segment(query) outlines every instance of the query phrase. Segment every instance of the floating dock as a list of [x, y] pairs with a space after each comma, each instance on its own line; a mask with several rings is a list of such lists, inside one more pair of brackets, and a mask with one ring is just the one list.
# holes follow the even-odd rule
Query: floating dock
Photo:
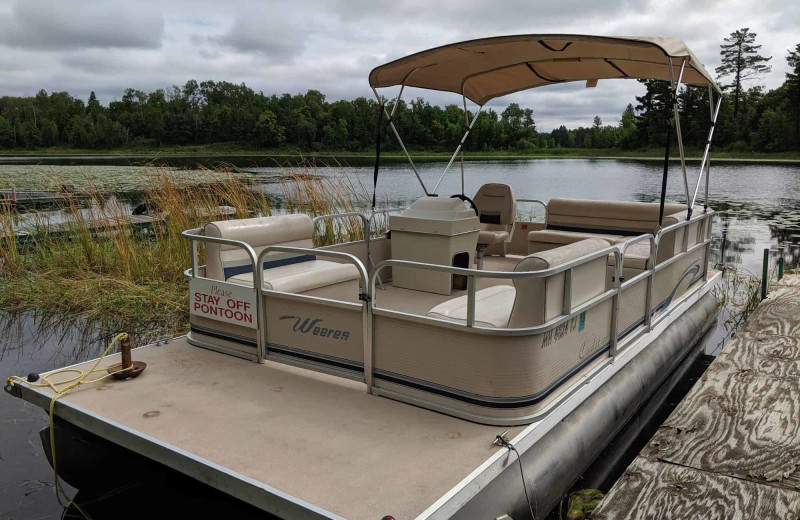
[[697, 518], [800, 519], [800, 275], [787, 275], [753, 313], [617, 482], [593, 514], [592, 519], [666, 519], [684, 520]]

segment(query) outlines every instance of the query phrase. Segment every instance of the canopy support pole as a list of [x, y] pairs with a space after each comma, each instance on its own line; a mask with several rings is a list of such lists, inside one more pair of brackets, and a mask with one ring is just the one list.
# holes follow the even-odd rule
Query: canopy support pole
[[[711, 114], [711, 123], [707, 140], [705, 147], [703, 156], [700, 167], [700, 171], [693, 197], [691, 206], [693, 207], [696, 201], [700, 185], [706, 165], [707, 160], [709, 164], [710, 169], [710, 147], [719, 110], [721, 106], [722, 97], [721, 96]], [[708, 184], [709, 172], [706, 170], [706, 189], [704, 211], [707, 210], [708, 204]], [[710, 98], [709, 102], [712, 107], [713, 105], [713, 100]]]
[[[414, 163], [401, 138], [394, 124], [393, 119], [394, 114], [399, 104], [405, 84], [403, 83], [392, 110], [391, 115], [386, 109], [384, 105], [382, 109], [385, 116], [394, 135], [406, 156], [410, 164], [412, 169], [418, 180], [425, 194], [426, 195], [430, 195]], [[372, 87], [373, 92], [378, 102], [381, 103], [381, 99], [375, 87]]]
[[[464, 151], [462, 148], [461, 153], [461, 194], [465, 196], [465, 183], [464, 160]], [[469, 116], [468, 114], [465, 95], [462, 94], [463, 108], [464, 108], [465, 124], [469, 126]]]
[[467, 129], [459, 144], [439, 179], [432, 192], [434, 194], [435, 194], [445, 175], [451, 166], [459, 152], [462, 149], [463, 145], [482, 110], [482, 105], [479, 105], [479, 108], [475, 115], [469, 124]]
[[[715, 113], [712, 108], [713, 92], [712, 85], [708, 84], [708, 89], [709, 107], [712, 124], [712, 129], [715, 124], [718, 112], [721, 105], [722, 95], [720, 98], [718, 106]], [[710, 149], [709, 151], [709, 155], [707, 159], [706, 176], [704, 203], [704, 212], [707, 211], [709, 203], [709, 193], [710, 171]]]
[[681, 83], [687, 59], [682, 57], [680, 72], [676, 82], [675, 82], [673, 67], [673, 62], [671, 57], [669, 57], [669, 63], [670, 81], [672, 88], [673, 113], [675, 122], [675, 126], [684, 183], [687, 208], [687, 220], [691, 217], [692, 211], [692, 201], [689, 194], [688, 176], [687, 174], [684, 150], [683, 146], [677, 94]]

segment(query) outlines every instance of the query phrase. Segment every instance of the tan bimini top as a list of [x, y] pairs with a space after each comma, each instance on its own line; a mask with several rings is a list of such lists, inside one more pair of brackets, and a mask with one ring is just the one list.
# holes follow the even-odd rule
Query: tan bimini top
[[687, 60], [681, 83], [701, 86], [710, 85], [719, 93], [719, 88], [703, 65], [682, 41], [670, 38], [654, 37], [620, 37], [577, 35], [518, 35], [487, 38], [451, 44], [413, 54], [373, 69], [369, 77], [372, 88], [388, 87], [403, 84], [407, 86], [458, 93], [480, 105], [494, 98], [527, 89], [563, 82], [620, 78], [670, 80], [669, 61], [672, 57], [674, 80], [678, 80], [683, 59]]

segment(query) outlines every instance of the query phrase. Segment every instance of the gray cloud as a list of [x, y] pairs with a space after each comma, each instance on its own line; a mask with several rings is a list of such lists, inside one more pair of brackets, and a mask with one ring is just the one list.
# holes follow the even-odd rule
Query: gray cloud
[[[480, 0], [414, 0], [386, 2], [371, 0], [257, 0], [170, 0], [50, 0], [0, 0], [0, 95], [32, 94], [40, 89], [67, 90], [85, 99], [93, 89], [104, 102], [120, 97], [126, 87], [150, 90], [185, 83], [189, 78], [243, 82], [268, 94], [320, 89], [330, 101], [371, 95], [366, 75], [376, 64], [424, 49], [461, 40], [504, 34], [541, 33], [635, 34], [671, 36], [685, 40], [710, 71], [719, 63], [719, 45], [727, 34], [745, 25], [758, 33], [763, 55], [773, 55], [773, 72], [754, 82], [774, 89], [784, 80], [786, 50], [800, 42], [800, 3], [783, 0], [755, 0], [692, 2], [685, 0], [670, 1], [563, 0], [559, 2], [505, 1], [500, 5]], [[636, 81], [601, 81], [597, 88], [585, 89], [582, 84], [566, 84], [523, 92], [492, 101], [489, 106], [499, 112], [511, 101], [533, 108], [538, 127], [547, 130], [559, 125], [589, 125], [595, 115], [612, 124], [643, 89]], [[419, 95], [436, 104], [461, 103], [458, 95], [437, 92], [407, 91], [406, 100]]]
[[99, 1], [84, 1], [78, 2], [66, 1], [48, 2], [44, 0], [18, 0], [13, 3], [9, 12], [0, 15], [0, 42], [10, 46], [38, 50], [60, 51], [85, 48], [146, 48], [155, 49], [160, 48], [164, 31], [164, 20], [160, 13], [149, 8], [143, 8], [135, 3]]
[[305, 47], [308, 29], [287, 19], [275, 12], [269, 13], [263, 11], [255, 13], [248, 13], [237, 16], [231, 27], [223, 35], [201, 36], [193, 35], [192, 41], [199, 44], [207, 43], [216, 44], [224, 49], [240, 53], [253, 53], [258, 54], [274, 62], [288, 62], [302, 53]]

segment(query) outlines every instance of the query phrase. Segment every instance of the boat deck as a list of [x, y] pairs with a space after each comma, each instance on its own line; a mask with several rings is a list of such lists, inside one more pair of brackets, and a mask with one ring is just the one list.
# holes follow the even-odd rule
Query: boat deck
[[[390, 514], [399, 519], [416, 517], [499, 450], [492, 442], [506, 428], [477, 424], [369, 394], [361, 383], [270, 362], [263, 365], [194, 347], [182, 337], [161, 345], [133, 350], [134, 360], [147, 362], [147, 369], [139, 378], [126, 381], [106, 380], [97, 384], [80, 387], [58, 401], [55, 413], [85, 429], [155, 459], [255, 505], [292, 518], [309, 517], [307, 513], [291, 509], [294, 498], [322, 509], [317, 517], [340, 517], [375, 520]], [[36, 392], [25, 399], [48, 403], [50, 391], [26, 386], [24, 392]], [[118, 355], [109, 357], [100, 366], [118, 363]], [[521, 427], [510, 430], [509, 439], [521, 431]], [[75, 368], [88, 369], [92, 363], [83, 363]]]

